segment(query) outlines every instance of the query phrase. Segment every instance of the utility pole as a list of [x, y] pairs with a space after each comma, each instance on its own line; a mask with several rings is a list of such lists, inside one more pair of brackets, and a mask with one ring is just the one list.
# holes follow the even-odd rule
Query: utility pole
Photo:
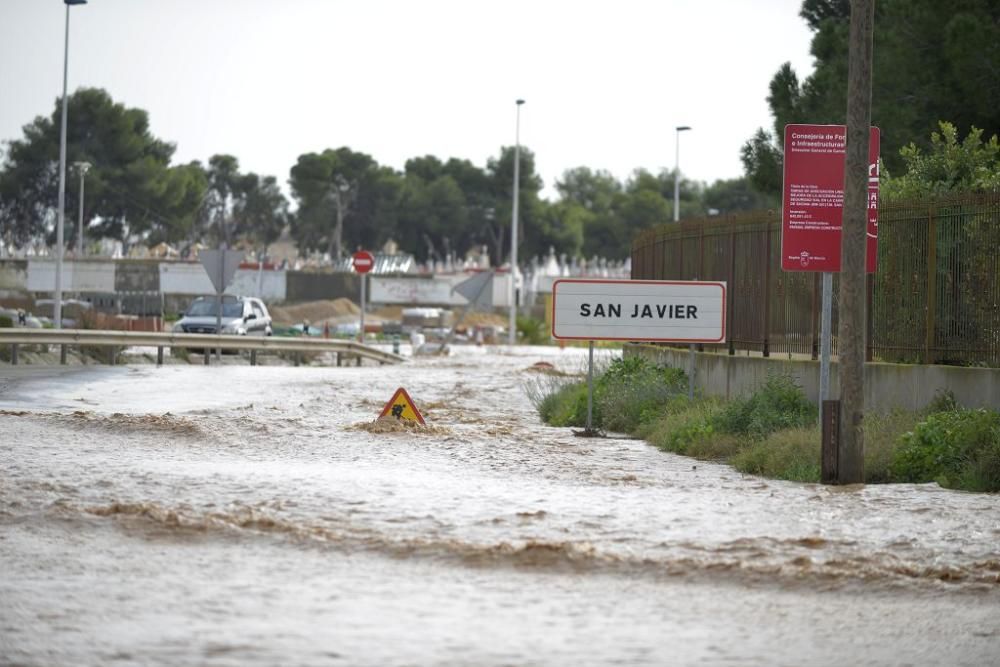
[[842, 231], [842, 254], [839, 302], [839, 362], [841, 397], [839, 458], [837, 481], [841, 484], [864, 483], [864, 438], [863, 434], [866, 301], [867, 198], [872, 79], [874, 0], [851, 0], [847, 102], [847, 130]]
[[332, 257], [336, 260], [340, 260], [343, 254], [342, 243], [343, 223], [347, 208], [352, 204], [355, 193], [350, 183], [341, 175], [337, 175], [334, 180], [333, 194], [336, 211], [336, 220], [332, 242], [330, 248]]

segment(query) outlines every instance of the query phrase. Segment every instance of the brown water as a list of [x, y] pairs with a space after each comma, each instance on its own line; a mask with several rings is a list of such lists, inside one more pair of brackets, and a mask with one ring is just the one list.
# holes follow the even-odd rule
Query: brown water
[[[689, 664], [694, 665], [1000, 665], [1000, 497], [909, 485], [838, 488], [770, 481], [742, 475], [725, 466], [676, 457], [629, 438], [585, 439], [540, 424], [524, 392], [533, 361], [546, 360], [571, 373], [583, 367], [579, 352], [540, 348], [505, 352], [477, 348], [394, 367], [320, 368], [193, 366], [51, 370], [13, 380], [13, 368], [0, 372], [0, 664], [437, 665]], [[398, 385], [406, 387], [433, 427], [425, 431], [368, 428]]]

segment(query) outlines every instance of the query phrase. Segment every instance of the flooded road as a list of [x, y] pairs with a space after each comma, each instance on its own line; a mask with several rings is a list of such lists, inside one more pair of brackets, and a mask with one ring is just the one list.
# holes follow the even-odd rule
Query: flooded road
[[[674, 456], [629, 438], [585, 439], [540, 424], [523, 387], [540, 377], [528, 368], [541, 359], [578, 373], [586, 362], [581, 350], [460, 348], [449, 358], [416, 360], [394, 367], [295, 368], [224, 365], [0, 371], [0, 665], [132, 664], [183, 665], [648, 665], [1000, 665], [1000, 497], [912, 485], [839, 488], [765, 480], [742, 475], [725, 466]], [[365, 429], [399, 385], [406, 388], [432, 427], [425, 432], [378, 433]]]

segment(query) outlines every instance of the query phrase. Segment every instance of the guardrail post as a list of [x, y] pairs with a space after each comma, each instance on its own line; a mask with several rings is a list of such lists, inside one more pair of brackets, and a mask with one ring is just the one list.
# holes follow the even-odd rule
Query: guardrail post
[[295, 367], [299, 367], [300, 365], [302, 353], [298, 351], [296, 351], [294, 355], [294, 365]]
[[356, 358], [356, 366], [361, 366], [362, 364], [362, 358], [360, 354], [358, 354]]
[[256, 366], [257, 364], [257, 351], [258, 350], [254, 349], [250, 351], [250, 362], [251, 366]]
[[11, 361], [12, 365], [18, 365], [19, 361], [19, 345], [16, 343], [12, 343], [11, 346], [12, 350], [11, 351]]
[[210, 365], [211, 348], [203, 348], [203, 364], [206, 366]]
[[60, 365], [67, 365], [67, 348], [66, 344], [60, 344]]
[[163, 366], [163, 361], [164, 355], [163, 346], [157, 346], [157, 366]]
[[117, 365], [117, 346], [111, 345], [109, 353], [109, 365], [113, 366]]
[[340, 351], [335, 353], [336, 361], [336, 365], [337, 367], [341, 367], [342, 363], [341, 355]]

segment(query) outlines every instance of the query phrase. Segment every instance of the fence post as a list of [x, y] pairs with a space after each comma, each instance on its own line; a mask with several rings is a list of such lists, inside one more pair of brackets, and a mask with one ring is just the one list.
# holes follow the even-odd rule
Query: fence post
[[764, 291], [764, 303], [763, 340], [762, 357], [769, 357], [770, 352], [769, 347], [770, 297], [770, 283], [772, 252], [771, 249], [771, 238], [772, 234], [771, 226], [769, 223], [766, 227], [766, 253], [765, 268]]
[[11, 343], [11, 364], [15, 366], [19, 363], [19, 343]]
[[818, 299], [821, 276], [820, 272], [814, 272], [814, 282], [811, 309], [811, 359], [815, 361], [819, 358], [819, 342], [817, 322], [819, 313]]
[[936, 295], [936, 222], [934, 214], [934, 206], [928, 208], [928, 235], [927, 258], [927, 276], [926, 280], [927, 294], [926, 321], [924, 355], [923, 364], [929, 364], [935, 363], [931, 352], [935, 341]]
[[736, 252], [735, 235], [735, 220], [731, 219], [732, 224], [730, 230], [730, 256], [729, 279], [727, 287], [728, 295], [727, 312], [727, 336], [729, 343], [728, 355], [735, 356], [735, 344], [734, 337], [732, 333], [735, 329], [733, 320], [735, 308], [734, 308]]

